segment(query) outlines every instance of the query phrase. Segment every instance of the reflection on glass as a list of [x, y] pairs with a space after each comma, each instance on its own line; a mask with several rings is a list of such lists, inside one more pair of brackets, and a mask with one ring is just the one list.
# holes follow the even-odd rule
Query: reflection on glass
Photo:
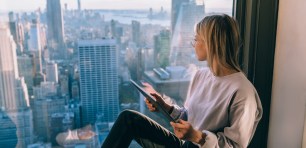
[[[132, 1], [119, 0], [115, 2], [108, 0], [94, 1], [96, 0], [77, 1], [65, 0], [26, 1], [18, 0], [12, 1], [4, 0], [0, 7], [0, 119], [0, 145], [7, 147], [50, 147], [59, 145], [57, 137], [62, 142], [69, 138], [69, 131], [82, 131], [86, 134], [93, 134], [92, 141], [84, 140], [76, 135], [75, 143], [60, 146], [67, 147], [83, 146], [92, 147], [99, 147], [108, 133], [121, 110], [128, 109], [137, 110], [151, 117], [166, 127], [170, 126], [168, 122], [146, 109], [142, 96], [129, 84], [129, 78], [138, 81], [142, 80], [151, 83], [157, 91], [171, 97], [177, 104], [183, 104], [191, 76], [195, 68], [207, 65], [197, 62], [193, 48], [190, 44], [194, 36], [193, 25], [209, 13], [218, 12], [232, 14], [232, 0], [208, 0], [204, 2], [200, 0], [157, 0], [153, 1], [141, 0], [136, 3]], [[136, 142], [130, 147], [137, 147]], [[87, 125], [91, 125], [88, 130]]]

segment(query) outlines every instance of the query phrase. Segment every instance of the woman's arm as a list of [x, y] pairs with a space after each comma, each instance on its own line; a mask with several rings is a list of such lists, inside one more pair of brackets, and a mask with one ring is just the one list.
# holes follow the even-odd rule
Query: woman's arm
[[251, 140], [254, 134], [259, 121], [262, 116], [262, 108], [259, 99], [258, 95], [256, 94], [252, 96], [244, 95], [245, 97], [239, 97], [239, 94], [234, 98], [233, 103], [230, 107], [229, 112], [229, 126], [225, 127], [223, 131], [215, 133], [205, 130], [201, 132], [206, 133], [205, 144], [201, 147], [209, 148], [213, 147], [216, 148], [220, 147], [224, 148], [239, 147], [246, 148]]
[[199, 131], [193, 128], [189, 122], [181, 120], [177, 123], [170, 122], [174, 129], [174, 132], [178, 138], [190, 141], [197, 143], [200, 147], [205, 148], [246, 148], [252, 138], [258, 123], [261, 118], [262, 114], [262, 108], [258, 96], [256, 98], [252, 97], [240, 98], [234, 98], [233, 104], [230, 106], [229, 113], [229, 126], [224, 128], [222, 131], [215, 133], [207, 130]]

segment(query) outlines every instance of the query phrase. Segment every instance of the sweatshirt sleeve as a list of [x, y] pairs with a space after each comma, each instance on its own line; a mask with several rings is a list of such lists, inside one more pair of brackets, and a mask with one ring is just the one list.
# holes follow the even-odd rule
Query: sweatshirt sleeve
[[234, 98], [233, 102], [229, 110], [229, 120], [230, 124], [227, 128], [226, 126], [223, 131], [215, 133], [207, 130], [202, 131], [207, 135], [205, 140], [205, 144], [200, 147], [205, 148], [246, 148], [253, 136], [258, 123], [261, 118], [262, 114], [262, 108], [257, 93], [253, 95], [245, 97], [241, 97], [238, 95]]
[[187, 113], [188, 113], [186, 108], [182, 107], [177, 106], [179, 105], [174, 105], [174, 108], [171, 114], [170, 115], [174, 120], [181, 119], [187, 121], [188, 118]]
[[173, 105], [173, 108], [174, 106], [172, 113], [171, 111], [170, 115], [174, 120], [180, 119], [184, 119], [183, 120], [187, 121], [187, 109], [183, 107], [181, 107], [178, 105], [177, 104], [173, 99], [168, 96], [164, 94], [162, 96], [165, 102], [169, 104]]

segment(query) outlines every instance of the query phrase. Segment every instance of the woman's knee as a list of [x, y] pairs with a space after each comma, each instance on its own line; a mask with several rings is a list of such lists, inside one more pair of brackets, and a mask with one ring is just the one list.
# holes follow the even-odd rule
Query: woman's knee
[[130, 120], [135, 119], [132, 117], [138, 116], [138, 113], [137, 112], [132, 110], [127, 109], [125, 110], [120, 113], [118, 118], [121, 119], [126, 119]]

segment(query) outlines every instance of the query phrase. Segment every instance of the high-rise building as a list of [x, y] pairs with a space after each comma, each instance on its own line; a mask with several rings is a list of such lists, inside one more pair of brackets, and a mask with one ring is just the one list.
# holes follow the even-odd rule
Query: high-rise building
[[74, 81], [72, 82], [71, 91], [71, 98], [75, 99], [79, 99], [79, 88], [78, 81]]
[[58, 68], [57, 63], [51, 62], [50, 62], [46, 64], [46, 81], [57, 83], [58, 83]]
[[66, 51], [64, 41], [64, 31], [63, 18], [60, 0], [47, 0], [47, 14], [48, 38], [48, 43], [50, 48], [54, 50], [51, 51], [52, 58], [57, 58], [61, 59], [65, 57]]
[[22, 111], [17, 111], [7, 112], [8, 116], [9, 116], [16, 126], [17, 130], [16, 132], [17, 134], [18, 142], [16, 148], [23, 148], [30, 144], [34, 143], [33, 142], [34, 137], [33, 120], [32, 110], [29, 108], [26, 109]]
[[23, 26], [20, 21], [19, 18], [18, 14], [16, 19], [14, 12], [13, 14], [13, 12], [9, 12], [9, 25], [10, 31], [16, 44], [17, 48], [17, 54], [20, 55], [23, 51], [24, 32]]
[[136, 43], [137, 46], [140, 46], [140, 35], [141, 37], [140, 28], [140, 22], [133, 20], [132, 23], [132, 40], [135, 44]]
[[39, 86], [33, 87], [33, 92], [34, 98], [38, 98], [39, 99], [44, 98], [44, 97], [49, 95], [50, 94], [57, 94], [57, 84], [53, 83], [55, 82], [51, 82], [45, 81], [47, 82], [41, 82], [41, 84]]
[[190, 1], [188, 0], [172, 0], [172, 1], [171, 5], [172, 4], [171, 8], [172, 6], [171, 11], [171, 31], [173, 34], [174, 30], [174, 29], [176, 25], [177, 20], [181, 6], [182, 3]]
[[29, 32], [28, 47], [28, 51], [32, 54], [36, 56], [33, 56], [34, 64], [36, 73], [37, 72], [42, 72], [42, 60], [41, 56], [42, 50], [41, 41], [40, 25], [39, 20], [40, 19], [36, 18], [32, 20], [32, 22], [31, 27]]
[[205, 9], [204, 4], [200, 5], [196, 4], [196, 2], [194, 1], [190, 1], [181, 4], [180, 7], [177, 19], [176, 20], [175, 27], [172, 36], [171, 46], [170, 57], [170, 64], [173, 65], [182, 66], [186, 66], [191, 63], [196, 63], [197, 61], [195, 53], [191, 43], [194, 37], [194, 25], [198, 22], [204, 17], [205, 13]]
[[[40, 43], [42, 51], [42, 56], [44, 51], [46, 48], [47, 50], [47, 35], [46, 37], [47, 32], [47, 28], [46, 24], [40, 24]], [[46, 57], [43, 56], [45, 59]]]
[[143, 75], [143, 72], [147, 70], [150, 70], [154, 68], [154, 50], [151, 48], [142, 48], [144, 49], [139, 49], [137, 53], [137, 58], [136, 56], [137, 62], [136, 60], [137, 65], [136, 66], [137, 80], [141, 80]]
[[106, 122], [113, 122], [117, 118], [119, 110], [118, 79], [118, 51], [116, 47], [116, 39], [103, 39], [101, 40], [82, 40], [78, 42], [79, 56], [80, 80], [80, 93], [82, 108], [82, 124], [85, 125], [89, 123], [94, 123], [96, 120], [96, 114], [99, 113], [103, 114], [103, 120]]
[[35, 98], [31, 100], [31, 107], [33, 111], [33, 115], [34, 129], [35, 133], [38, 137], [40, 141], [44, 141], [45, 142], [50, 141], [51, 134], [50, 131], [51, 126], [50, 128], [51, 115], [54, 113], [63, 113], [65, 110], [65, 99], [59, 97], [55, 95], [51, 95], [49, 96], [45, 96], [42, 98]]
[[69, 101], [68, 105], [65, 106], [66, 112], [73, 112], [74, 114], [74, 127], [77, 128], [81, 128], [81, 122], [80, 118], [81, 120], [80, 113], [80, 104], [79, 100], [73, 99], [69, 100]]
[[60, 91], [62, 95], [68, 95], [69, 93], [69, 79], [67, 75], [65, 75], [61, 74], [60, 77]]
[[16, 147], [17, 143], [18, 143], [18, 139], [16, 134], [16, 130], [17, 130], [16, 126], [12, 120], [11, 121], [10, 115], [9, 117], [5, 111], [4, 113], [1, 109], [0, 114], [0, 145], [3, 147]]
[[[32, 112], [29, 108], [29, 104], [27, 88], [23, 78], [18, 76], [17, 59], [15, 44], [12, 35], [11, 35], [7, 25], [3, 24], [0, 24], [0, 106], [2, 113], [0, 123], [1, 127], [8, 127], [4, 129], [0, 129], [2, 134], [2, 131], [12, 133], [6, 130], [16, 130], [16, 135], [10, 135], [11, 140], [14, 141], [14, 137], [16, 136], [18, 141], [16, 145], [17, 148], [25, 147], [33, 142], [33, 131], [32, 116]], [[15, 124], [11, 125], [7, 125], [10, 123], [9, 119]], [[6, 135], [5, 133], [0, 135]], [[4, 118], [2, 117], [7, 116]]]
[[154, 59], [156, 60], [155, 65], [158, 67], [162, 67], [169, 66], [170, 42], [170, 31], [168, 30], [162, 30], [158, 35], [154, 36]]
[[14, 12], [9, 12], [9, 25], [11, 33], [13, 36], [15, 42], [18, 43], [24, 41], [24, 33], [23, 26], [20, 20], [20, 18], [18, 14], [14, 14]]
[[[17, 90], [19, 86], [26, 87], [23, 83], [24, 83], [23, 78], [20, 82], [19, 80], [20, 80], [18, 72], [17, 62], [16, 47], [12, 36], [11, 35], [9, 30], [6, 25], [0, 25], [0, 79], [0, 107], [4, 108], [6, 110], [17, 110], [21, 108], [27, 107], [27, 105], [26, 104], [22, 104], [22, 102], [27, 102], [24, 99], [28, 98], [24, 96], [18, 96], [18, 90]], [[26, 96], [28, 95], [27, 93]]]
[[23, 109], [28, 108], [30, 104], [29, 103], [29, 97], [26, 83], [25, 82], [23, 77], [20, 77], [15, 80], [16, 97], [17, 101], [15, 102], [19, 104], [16, 104], [18, 108], [19, 109]]
[[111, 33], [112, 37], [116, 38], [117, 37], [116, 32], [116, 21], [112, 19], [110, 23], [111, 23], [110, 27], [111, 25]]
[[29, 32], [28, 49], [29, 51], [33, 51], [37, 52], [42, 50], [41, 47], [42, 47], [41, 44], [40, 38], [41, 40], [40, 34], [41, 36], [40, 29], [41, 31], [40, 26], [39, 18], [38, 17], [33, 19], [32, 18], [32, 22], [31, 27]]
[[0, 143], [1, 147], [10, 147], [23, 148], [27, 146], [28, 145], [33, 143], [34, 134], [33, 133], [33, 121], [32, 112], [29, 108], [22, 111], [0, 111]]
[[34, 69], [32, 61], [32, 58], [27, 55], [17, 56], [18, 66], [19, 76], [22, 77], [24, 77], [25, 82], [27, 86], [29, 95], [30, 97], [33, 93], [33, 80], [35, 72]]

